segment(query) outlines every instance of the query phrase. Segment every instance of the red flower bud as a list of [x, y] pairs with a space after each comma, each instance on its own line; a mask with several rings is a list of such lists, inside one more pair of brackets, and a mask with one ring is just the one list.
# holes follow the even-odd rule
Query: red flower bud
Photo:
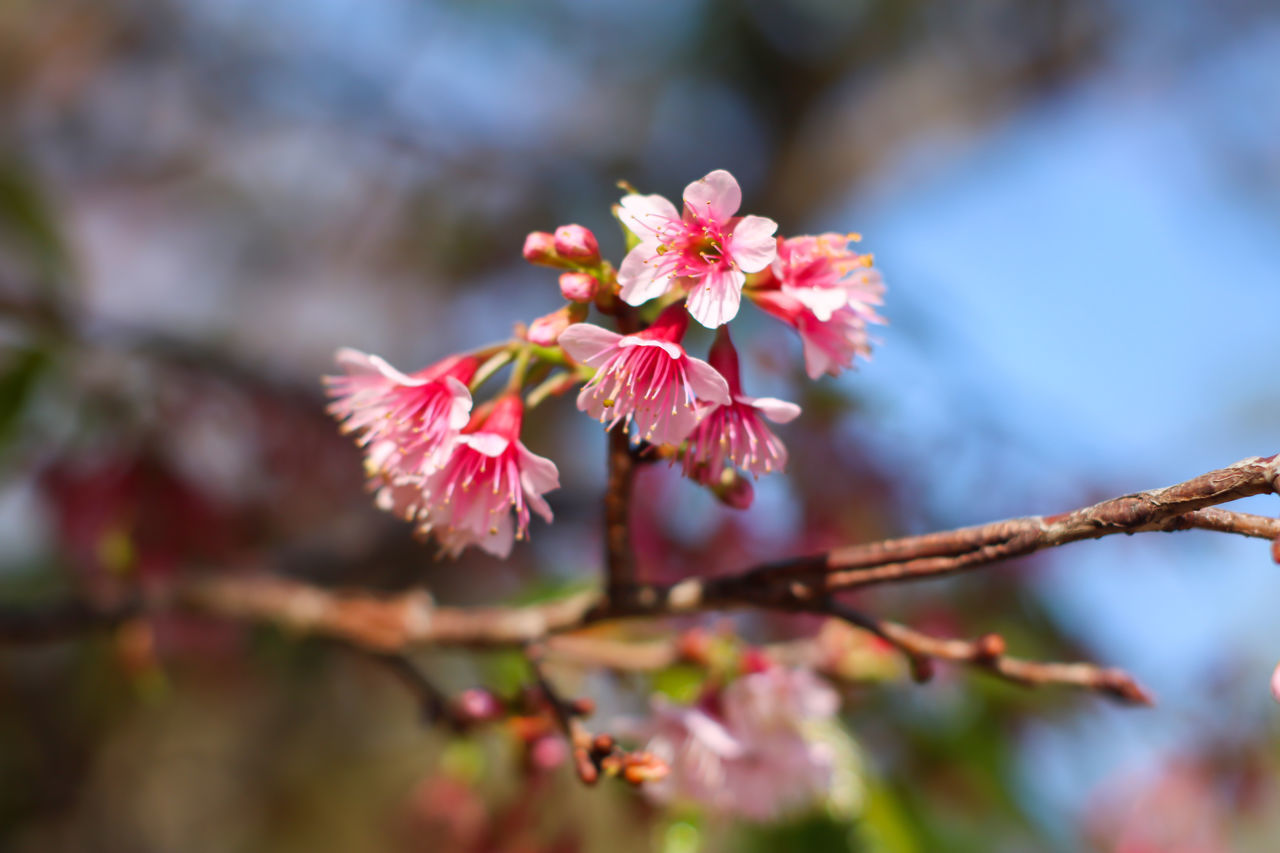
[[528, 234], [523, 247], [523, 256], [529, 263], [551, 266], [560, 266], [560, 260], [556, 252], [556, 241], [552, 234], [545, 232], [535, 231]]
[[590, 302], [595, 296], [599, 283], [595, 277], [586, 273], [578, 272], [566, 272], [561, 275], [559, 280], [560, 290], [565, 299], [575, 302]]
[[597, 240], [590, 230], [582, 226], [573, 224], [559, 226], [554, 233], [554, 247], [556, 252], [563, 257], [575, 261], [585, 263], [593, 263], [598, 262], [600, 257]]

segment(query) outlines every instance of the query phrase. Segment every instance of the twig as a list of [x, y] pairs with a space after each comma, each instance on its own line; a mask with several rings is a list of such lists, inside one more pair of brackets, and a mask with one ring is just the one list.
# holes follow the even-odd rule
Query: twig
[[826, 601], [819, 611], [841, 618], [882, 638], [908, 655], [916, 680], [927, 681], [932, 675], [931, 660], [943, 660], [957, 662], [985, 670], [1005, 680], [1029, 686], [1056, 684], [1073, 686], [1097, 691], [1126, 703], [1151, 706], [1155, 699], [1129, 675], [1120, 669], [1099, 667], [1089, 663], [1064, 663], [1031, 661], [1006, 655], [1004, 638], [997, 634], [987, 634], [973, 641], [938, 638], [901, 624], [872, 617], [840, 603]]

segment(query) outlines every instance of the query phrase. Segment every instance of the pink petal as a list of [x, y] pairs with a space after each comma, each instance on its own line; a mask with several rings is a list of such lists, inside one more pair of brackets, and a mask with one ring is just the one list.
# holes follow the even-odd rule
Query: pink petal
[[738, 401], [754, 407], [763, 413], [766, 418], [775, 423], [787, 423], [795, 419], [801, 412], [801, 407], [793, 403], [770, 397], [760, 398], [738, 397]]
[[1271, 680], [1271, 688], [1273, 696], [1277, 702], [1280, 702], [1280, 665], [1276, 669], [1273, 673]]
[[694, 393], [699, 400], [727, 405], [731, 400], [730, 390], [727, 382], [721, 374], [707, 362], [690, 356], [687, 358], [686, 371], [690, 385]]
[[745, 282], [745, 274], [739, 270], [713, 270], [695, 282], [689, 294], [687, 305], [690, 315], [705, 327], [714, 329], [732, 320], [739, 311], [742, 289]]
[[684, 349], [678, 344], [668, 341], [629, 335], [622, 338], [617, 345], [621, 349], [633, 347], [657, 347], [663, 349], [670, 358], [677, 359], [684, 355]]
[[644, 242], [630, 250], [624, 259], [617, 276], [621, 290], [620, 294], [623, 300], [631, 305], [640, 305], [667, 292], [673, 282], [670, 273], [661, 273], [658, 262], [660, 258], [653, 243]]
[[449, 425], [450, 429], [457, 431], [465, 427], [469, 419], [472, 406], [472, 397], [466, 385], [454, 377], [450, 376], [445, 378], [445, 383], [453, 399], [453, 404], [450, 409], [449, 418]]
[[335, 357], [340, 366], [352, 373], [361, 374], [376, 373], [398, 384], [412, 386], [418, 386], [426, 384], [431, 380], [413, 378], [403, 373], [379, 356], [365, 353], [346, 347], [340, 349], [335, 353]]
[[500, 456], [506, 450], [510, 443], [508, 439], [495, 433], [477, 432], [463, 435], [458, 438], [459, 442], [468, 446], [482, 455], [493, 458]]
[[647, 241], [654, 237], [655, 233], [669, 224], [680, 220], [680, 214], [672, 203], [661, 195], [646, 195], [630, 194], [621, 199], [619, 217], [624, 226], [643, 241]]
[[783, 291], [795, 299], [811, 311], [820, 322], [828, 322], [835, 312], [847, 304], [849, 297], [848, 292], [841, 287], [796, 287], [784, 286]]
[[809, 378], [815, 380], [825, 373], [834, 376], [839, 376], [841, 366], [838, 359], [815, 341], [812, 337], [801, 332], [806, 372]]
[[742, 218], [735, 226], [730, 239], [729, 253], [740, 268], [747, 273], [758, 272], [768, 266], [775, 260], [777, 252], [777, 242], [774, 236], [778, 226], [776, 222], [769, 218], [751, 215]]
[[618, 334], [593, 324], [580, 323], [571, 325], [564, 330], [558, 339], [558, 343], [574, 360], [584, 364], [591, 364], [592, 360], [608, 355], [616, 346], [622, 336]]
[[741, 203], [741, 190], [735, 178], [727, 170], [715, 170], [700, 179], [689, 184], [684, 190], [683, 199], [687, 207], [697, 216], [715, 221], [725, 222], [736, 213]]

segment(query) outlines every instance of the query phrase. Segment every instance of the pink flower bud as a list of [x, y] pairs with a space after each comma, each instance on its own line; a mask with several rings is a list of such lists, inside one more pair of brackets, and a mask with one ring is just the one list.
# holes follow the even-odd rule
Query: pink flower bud
[[573, 224], [559, 226], [554, 233], [554, 248], [562, 257], [583, 263], [593, 263], [599, 260], [599, 252], [597, 240], [590, 230], [582, 226]]
[[556, 238], [548, 232], [535, 231], [528, 234], [523, 247], [523, 256], [529, 263], [551, 266], [560, 266], [560, 259], [556, 252]]
[[526, 338], [529, 342], [539, 346], [551, 346], [555, 345], [560, 335], [573, 321], [568, 305], [556, 311], [534, 320], [530, 325], [526, 334]]
[[502, 715], [502, 707], [498, 700], [490, 691], [478, 688], [473, 688], [462, 691], [457, 700], [457, 710], [459, 714], [469, 720], [478, 722], [496, 719]]
[[599, 285], [598, 280], [593, 276], [586, 273], [576, 272], [566, 272], [561, 275], [559, 280], [560, 290], [565, 299], [575, 302], [590, 302], [594, 297]]

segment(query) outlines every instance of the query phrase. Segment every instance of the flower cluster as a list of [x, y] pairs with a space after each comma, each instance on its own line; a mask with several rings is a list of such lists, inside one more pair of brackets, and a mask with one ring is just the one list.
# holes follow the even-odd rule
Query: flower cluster
[[[609, 428], [631, 430], [634, 440], [654, 445], [690, 479], [709, 488], [723, 501], [740, 509], [751, 503], [750, 477], [784, 471], [788, 450], [768, 424], [787, 424], [801, 412], [794, 403], [746, 394], [729, 325], [746, 299], [799, 332], [808, 376], [836, 375], [870, 353], [867, 324], [882, 322], [876, 311], [885, 288], [869, 257], [852, 250], [853, 235], [777, 237], [777, 222], [757, 215], [738, 215], [743, 193], [731, 173], [718, 169], [685, 187], [680, 210], [663, 196], [628, 193], [614, 210], [630, 235], [631, 247], [617, 270], [602, 257], [595, 234], [576, 223], [527, 235], [522, 254], [528, 262], [560, 270], [561, 307], [518, 328], [513, 339], [467, 354], [450, 356], [413, 374], [404, 374], [377, 356], [343, 348], [336, 357], [345, 375], [329, 378], [330, 410], [361, 445], [377, 505], [413, 523], [421, 534], [433, 536], [451, 556], [472, 545], [502, 557], [527, 533], [531, 511], [550, 521], [553, 514], [543, 495], [559, 485], [555, 463], [528, 450], [519, 438], [526, 413], [548, 399], [577, 389], [577, 407]], [[691, 354], [684, 344], [692, 320], [716, 332], [706, 361]], [[505, 388], [490, 402], [474, 405], [471, 395], [508, 364], [511, 371]], [[593, 308], [606, 322], [589, 322]]]
[[653, 713], [646, 726], [647, 750], [671, 767], [670, 775], [645, 787], [648, 795], [660, 803], [687, 802], [754, 820], [769, 820], [810, 805], [830, 788], [838, 753], [834, 743], [821, 737], [819, 730], [831, 721], [840, 704], [835, 692], [810, 671], [771, 666], [739, 677], [721, 690], [708, 691], [695, 706], [674, 705], [660, 698], [653, 700]]

